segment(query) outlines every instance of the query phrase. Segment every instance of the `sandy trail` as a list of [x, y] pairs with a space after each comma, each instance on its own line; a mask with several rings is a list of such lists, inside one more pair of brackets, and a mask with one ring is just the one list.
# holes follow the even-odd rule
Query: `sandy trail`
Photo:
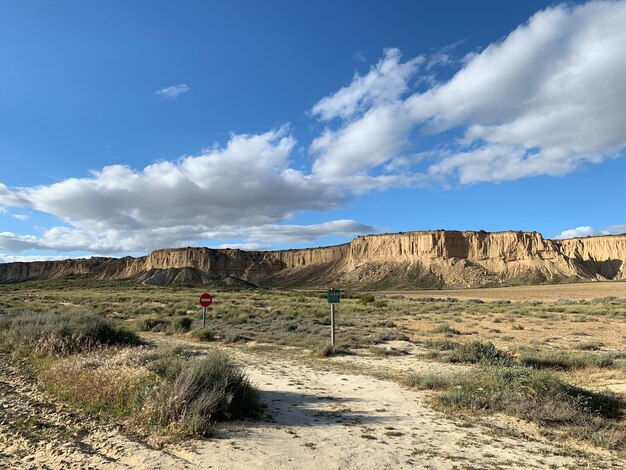
[[[486, 419], [473, 425], [434, 410], [427, 404], [427, 393], [406, 390], [395, 382], [346, 370], [345, 359], [325, 361], [323, 365], [298, 359], [293, 352], [281, 354], [227, 348], [237, 361], [245, 366], [250, 378], [261, 390], [267, 407], [265, 419], [257, 422], [235, 422], [217, 425], [215, 437], [205, 440], [194, 440], [182, 445], [172, 445], [161, 451], [125, 437], [113, 426], [102, 426], [78, 418], [65, 407], [51, 404], [35, 386], [6, 363], [2, 364], [0, 383], [0, 468], [188, 468], [357, 469], [402, 468], [623, 468], [624, 462], [607, 454], [571, 452], [542, 440], [512, 435], [501, 426], [489, 425]], [[15, 431], [14, 419], [25, 414], [40, 421], [44, 429], [54, 429], [42, 441], [28, 440], [26, 431]], [[197, 344], [163, 338], [158, 341], [183, 342], [188, 346]], [[359, 366], [360, 357], [352, 360]]]

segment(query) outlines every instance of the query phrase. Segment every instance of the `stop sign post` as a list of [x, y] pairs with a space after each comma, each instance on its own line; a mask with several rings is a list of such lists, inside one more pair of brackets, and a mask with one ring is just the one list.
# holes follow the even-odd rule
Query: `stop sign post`
[[202, 327], [204, 328], [206, 325], [206, 313], [207, 307], [208, 307], [212, 304], [213, 298], [211, 295], [205, 292], [201, 295], [199, 299], [199, 303], [202, 307]]

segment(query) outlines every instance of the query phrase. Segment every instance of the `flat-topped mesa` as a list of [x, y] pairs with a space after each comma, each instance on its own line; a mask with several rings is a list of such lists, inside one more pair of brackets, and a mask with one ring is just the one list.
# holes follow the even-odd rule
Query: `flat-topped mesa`
[[346, 244], [318, 248], [272, 251], [244, 251], [236, 249], [184, 248], [158, 250], [139, 258], [99, 258], [23, 263], [0, 264], [0, 282], [17, 282], [32, 279], [75, 277], [98, 279], [152, 279], [152, 283], [174, 279], [194, 279], [200, 282], [217, 278], [235, 278], [265, 286], [290, 286], [359, 285], [410, 288], [447, 285], [453, 287], [479, 286], [489, 283], [525, 282], [529, 283], [558, 278], [577, 278], [586, 280], [626, 279], [626, 235], [594, 237], [563, 240], [546, 240], [537, 232], [502, 232], [442, 231], [412, 232], [361, 236]]

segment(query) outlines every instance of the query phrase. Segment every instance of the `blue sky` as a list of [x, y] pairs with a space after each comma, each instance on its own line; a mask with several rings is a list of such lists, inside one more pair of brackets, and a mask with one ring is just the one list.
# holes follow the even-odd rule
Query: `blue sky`
[[626, 1], [577, 3], [476, 1], [413, 2], [171, 1], [5, 1], [0, 2], [0, 261], [54, 257], [139, 254], [169, 246], [233, 246], [262, 249], [313, 246], [344, 242], [359, 234], [432, 229], [537, 230], [550, 237], [626, 232], [624, 187], [626, 134], [626, 32]]

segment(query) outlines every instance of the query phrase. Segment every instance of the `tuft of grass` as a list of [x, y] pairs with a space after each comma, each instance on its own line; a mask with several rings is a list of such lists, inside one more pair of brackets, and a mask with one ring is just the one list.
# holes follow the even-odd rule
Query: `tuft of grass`
[[192, 318], [185, 316], [173, 317], [169, 326], [168, 331], [175, 333], [185, 333], [191, 330], [193, 322]]
[[171, 322], [169, 319], [161, 318], [150, 316], [144, 316], [136, 319], [134, 323], [135, 327], [138, 331], [144, 331], [159, 332], [166, 331], [170, 326]]
[[444, 390], [450, 388], [457, 379], [455, 375], [435, 374], [430, 373], [420, 374], [412, 372], [404, 377], [401, 382], [407, 387], [422, 390]]
[[378, 333], [375, 338], [375, 343], [380, 343], [397, 340], [398, 341], [407, 341], [410, 339], [407, 335], [396, 329], [389, 328]]
[[451, 327], [446, 323], [442, 323], [430, 331], [433, 333], [438, 333], [450, 335], [461, 335], [462, 333], [461, 331]]
[[509, 354], [499, 349], [492, 342], [472, 341], [472, 342], [460, 344], [449, 353], [441, 356], [444, 361], [454, 363], [471, 363], [487, 365], [497, 365], [508, 366], [513, 364], [513, 359]]
[[257, 418], [262, 414], [262, 410], [259, 392], [250, 382], [244, 372], [223, 353], [218, 351], [211, 351], [202, 359], [190, 360], [182, 364], [171, 379], [162, 383], [158, 389], [149, 408], [153, 410], [155, 422], [178, 434], [192, 436], [209, 436], [213, 424], [218, 421], [243, 418]]
[[245, 342], [250, 340], [250, 338], [242, 334], [238, 333], [233, 333], [226, 335], [223, 340], [223, 342], [228, 344], [230, 343]]
[[588, 341], [590, 342], [585, 342], [581, 343], [576, 346], [576, 349], [583, 351], [597, 351], [601, 349], [604, 345], [602, 342], [598, 341]]
[[462, 344], [454, 341], [446, 340], [435, 340], [437, 341], [430, 340], [426, 340], [423, 344], [425, 348], [432, 349], [438, 351], [448, 351], [459, 348]]
[[215, 337], [215, 335], [213, 331], [209, 328], [204, 328], [193, 331], [192, 336], [196, 339], [200, 341], [207, 342], [213, 341]]
[[112, 322], [97, 315], [85, 312], [63, 313], [39, 313], [27, 311], [4, 314], [0, 323], [0, 336], [2, 340], [0, 348], [18, 355], [43, 357], [48, 356], [65, 356], [71, 354], [88, 352], [105, 346], [126, 345], [136, 345], [141, 344], [139, 337], [134, 333], [123, 328], [116, 326]]
[[339, 345], [333, 346], [330, 344], [325, 344], [314, 351], [314, 355], [321, 357], [329, 357], [339, 355], [349, 355], [354, 354], [349, 349], [349, 348], [344, 345]]

